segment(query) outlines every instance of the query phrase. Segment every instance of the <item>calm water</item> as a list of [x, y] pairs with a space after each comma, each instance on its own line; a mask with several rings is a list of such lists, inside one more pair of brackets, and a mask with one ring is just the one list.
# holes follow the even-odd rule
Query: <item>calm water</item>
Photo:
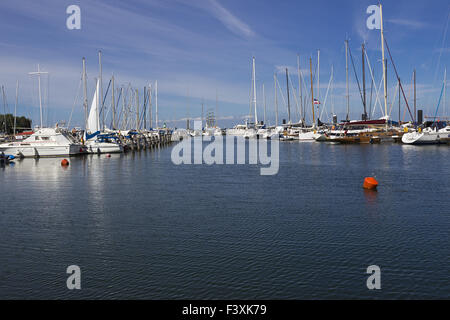
[[[171, 147], [134, 154], [73, 158], [67, 170], [60, 166], [60, 159], [26, 159], [0, 171], [0, 298], [76, 299], [85, 298], [117, 299], [121, 298], [172, 299], [232, 299], [401, 298], [450, 298], [450, 148], [446, 146], [413, 147], [395, 144], [358, 146], [331, 145], [316, 143], [280, 143], [280, 170], [277, 176], [260, 176], [258, 165], [206, 166], [173, 165], [170, 160]], [[73, 264], [79, 265], [82, 272], [82, 290], [69, 291], [66, 287], [66, 267]], [[366, 286], [366, 268], [373, 263], [381, 267], [381, 291], [369, 291]], [[366, 192], [361, 188], [363, 177], [375, 175], [380, 183], [378, 192]]]

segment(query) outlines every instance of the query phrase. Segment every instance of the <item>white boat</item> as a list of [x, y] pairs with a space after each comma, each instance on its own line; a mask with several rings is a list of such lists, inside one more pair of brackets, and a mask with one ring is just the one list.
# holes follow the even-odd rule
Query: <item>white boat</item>
[[[123, 152], [123, 147], [118, 141], [114, 141], [107, 137], [97, 135], [100, 133], [99, 104], [99, 94], [100, 83], [98, 79], [97, 81], [96, 90], [93, 98], [89, 114], [87, 121], [87, 125], [85, 139], [85, 144], [87, 148], [87, 153], [119, 153]], [[91, 132], [91, 135], [86, 134]]]
[[87, 152], [90, 153], [121, 153], [124, 151], [123, 147], [120, 143], [112, 141], [106, 138], [101, 137], [97, 137], [97, 139], [93, 140], [93, 139], [86, 141]]
[[413, 132], [409, 132], [405, 133], [402, 137], [402, 142], [405, 144], [412, 144], [416, 145], [423, 144], [436, 144], [440, 143], [440, 135], [442, 135], [445, 133], [439, 131], [435, 128], [427, 127], [427, 128]]
[[86, 151], [86, 147], [79, 143], [68, 133], [58, 128], [43, 128], [39, 129], [26, 139], [22, 141], [0, 144], [0, 152], [20, 157], [47, 157], [72, 156], [87, 152]]
[[312, 130], [300, 130], [299, 134], [298, 135], [298, 140], [301, 141], [314, 141], [320, 137], [322, 135], [316, 132], [318, 131]]

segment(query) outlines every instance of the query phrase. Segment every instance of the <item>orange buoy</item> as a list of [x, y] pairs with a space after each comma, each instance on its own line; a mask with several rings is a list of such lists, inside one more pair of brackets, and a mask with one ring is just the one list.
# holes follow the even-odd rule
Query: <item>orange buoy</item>
[[364, 179], [363, 188], [366, 189], [370, 190], [374, 190], [376, 189], [378, 185], [378, 181], [375, 178], [371, 177], [367, 177]]
[[64, 166], [68, 166], [69, 165], [69, 161], [67, 159], [63, 159], [61, 162], [61, 165]]

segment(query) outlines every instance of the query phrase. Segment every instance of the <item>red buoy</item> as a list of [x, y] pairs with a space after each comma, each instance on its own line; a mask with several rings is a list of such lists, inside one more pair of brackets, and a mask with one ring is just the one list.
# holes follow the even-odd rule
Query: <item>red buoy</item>
[[61, 165], [64, 166], [68, 166], [69, 165], [69, 161], [67, 159], [63, 159], [61, 162]]
[[111, 157], [111, 154], [106, 154], [106, 157], [109, 158]]
[[364, 179], [363, 188], [366, 189], [370, 190], [374, 190], [376, 189], [378, 185], [378, 181], [375, 178], [371, 177], [367, 177]]

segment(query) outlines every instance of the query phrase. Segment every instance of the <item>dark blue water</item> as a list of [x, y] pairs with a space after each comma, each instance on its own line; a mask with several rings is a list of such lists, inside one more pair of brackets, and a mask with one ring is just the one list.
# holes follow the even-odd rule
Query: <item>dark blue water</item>
[[[85, 298], [118, 299], [261, 299], [446, 298], [450, 298], [450, 148], [446, 146], [413, 147], [395, 144], [356, 146], [333, 145], [316, 143], [280, 143], [280, 172], [274, 176], [261, 176], [258, 165], [173, 165], [170, 160], [171, 148], [132, 154], [73, 158], [67, 170], [60, 166], [60, 159], [23, 160], [0, 171], [0, 298], [75, 299]], [[70, 291], [66, 287], [66, 267], [74, 264], [81, 267], [83, 289]], [[368, 290], [366, 268], [373, 263], [381, 268], [381, 290]], [[374, 175], [381, 182], [377, 193], [362, 190], [363, 177]]]

